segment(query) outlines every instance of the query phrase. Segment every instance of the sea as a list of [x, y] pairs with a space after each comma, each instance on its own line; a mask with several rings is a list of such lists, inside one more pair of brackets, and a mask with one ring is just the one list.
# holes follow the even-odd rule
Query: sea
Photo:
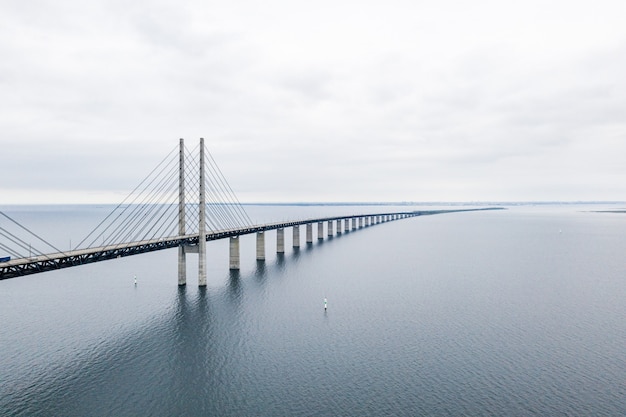
[[[520, 204], [502, 204], [503, 210], [457, 212], [409, 218], [370, 226], [318, 240], [315, 224], [313, 244], [306, 244], [303, 229], [300, 249], [292, 248], [292, 233], [285, 231], [285, 255], [276, 255], [276, 232], [266, 232], [266, 261], [256, 261], [255, 235], [241, 236], [241, 270], [229, 271], [228, 240], [207, 242], [207, 287], [197, 286], [197, 255], [187, 255], [187, 286], [177, 286], [177, 249], [171, 249], [0, 281], [0, 415], [4, 417], [174, 416], [626, 416], [626, 204]], [[63, 251], [75, 245], [108, 214], [112, 206], [2, 206], [0, 210]], [[244, 205], [249, 217], [256, 223], [349, 214], [473, 207], [464, 205], [284, 205]]]

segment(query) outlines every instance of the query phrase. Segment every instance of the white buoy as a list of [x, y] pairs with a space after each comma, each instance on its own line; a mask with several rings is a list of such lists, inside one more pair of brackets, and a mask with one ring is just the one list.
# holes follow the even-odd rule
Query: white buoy
[[137, 279], [135, 274], [134, 279], [134, 284], [136, 287], [137, 283]]
[[327, 311], [327, 300], [325, 296], [324, 301], [324, 310]]

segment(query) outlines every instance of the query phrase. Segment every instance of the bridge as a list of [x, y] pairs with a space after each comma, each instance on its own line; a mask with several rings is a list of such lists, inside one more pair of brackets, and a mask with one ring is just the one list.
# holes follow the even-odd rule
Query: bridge
[[[326, 217], [261, 224], [253, 224], [201, 139], [198, 147], [192, 150], [186, 149], [184, 140], [180, 139], [179, 146], [172, 152], [141, 182], [139, 186], [78, 244], [66, 251], [61, 251], [1, 211], [1, 219], [7, 220], [7, 227], [0, 223], [0, 255], [5, 251], [9, 256], [0, 256], [0, 280], [18, 277], [165, 249], [178, 248], [178, 285], [186, 285], [186, 254], [198, 253], [198, 286], [206, 286], [206, 241], [229, 238], [229, 266], [231, 270], [239, 270], [239, 236], [256, 233], [256, 258], [260, 261], [265, 260], [265, 232], [276, 230], [276, 252], [285, 252], [284, 233], [286, 228], [292, 228], [294, 249], [301, 245], [300, 227], [305, 226], [307, 245], [313, 242], [313, 226], [317, 224], [317, 240], [383, 223], [418, 216], [460, 211], [487, 210], [481, 209], [434, 210], [371, 213], [361, 213], [344, 216]], [[33, 239], [51, 249], [46, 251], [35, 249], [27, 239]], [[10, 224], [23, 235], [9, 229]]]

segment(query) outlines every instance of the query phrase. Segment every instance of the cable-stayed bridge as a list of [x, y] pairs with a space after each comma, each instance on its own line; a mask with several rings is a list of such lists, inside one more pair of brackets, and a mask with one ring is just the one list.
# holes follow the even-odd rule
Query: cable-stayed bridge
[[0, 280], [17, 277], [165, 249], [178, 248], [178, 285], [186, 285], [186, 253], [198, 253], [198, 285], [206, 286], [206, 241], [230, 238], [230, 269], [239, 269], [239, 236], [256, 233], [256, 260], [265, 260], [265, 231], [277, 230], [276, 253], [284, 253], [284, 228], [292, 228], [294, 248], [300, 246], [300, 226], [306, 227], [306, 243], [313, 243], [313, 225], [317, 223], [317, 239], [324, 239], [326, 224], [326, 236], [343, 233], [372, 225], [415, 216], [473, 209], [415, 211], [376, 213], [362, 213], [344, 216], [316, 218], [260, 224], [253, 223], [201, 139], [199, 145], [192, 149], [187, 148], [182, 138], [179, 143], [122, 202], [77, 244], [65, 251], [60, 250], [4, 213], [0, 211]]

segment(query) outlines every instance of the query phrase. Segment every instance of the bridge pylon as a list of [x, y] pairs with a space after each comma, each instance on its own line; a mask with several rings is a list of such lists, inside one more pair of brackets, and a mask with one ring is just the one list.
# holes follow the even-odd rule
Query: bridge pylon
[[[184, 153], [184, 139], [180, 138], [179, 161], [179, 191], [178, 230], [179, 236], [184, 236], [186, 233], [185, 220], [186, 216], [185, 209], [185, 184], [184, 161], [185, 158]], [[178, 285], [182, 286], [186, 285], [186, 256], [185, 245], [181, 244], [178, 248]]]
[[[198, 179], [199, 183], [198, 202], [198, 245], [189, 245], [181, 244], [178, 249], [178, 285], [182, 286], [186, 285], [186, 253], [198, 253], [198, 284], [201, 288], [207, 285], [206, 266], [206, 221], [205, 212], [206, 208], [205, 181], [205, 170], [204, 139], [200, 137]], [[180, 236], [186, 236], [186, 204], [185, 181], [185, 156], [184, 139], [180, 138], [179, 161], [179, 205], [178, 216], [179, 226], [178, 231]]]

